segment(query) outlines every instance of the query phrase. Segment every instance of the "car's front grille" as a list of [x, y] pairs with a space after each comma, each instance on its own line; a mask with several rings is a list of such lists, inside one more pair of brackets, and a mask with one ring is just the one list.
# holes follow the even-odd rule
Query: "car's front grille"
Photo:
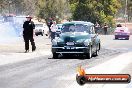
[[[71, 46], [78, 47], [84, 47], [84, 44], [76, 44], [74, 45]], [[62, 47], [67, 46], [67, 44], [58, 44], [58, 47]]]
[[[75, 41], [74, 45], [71, 46], [78, 47], [84, 47], [84, 44], [82, 43], [76, 43]], [[66, 41], [66, 43], [62, 42], [64, 43], [58, 43], [58, 47], [61, 47], [68, 46]]]
[[57, 52], [83, 52], [83, 49], [57, 49]]
[[76, 39], [71, 37], [67, 37], [63, 40], [66, 42], [74, 42], [75, 40]]

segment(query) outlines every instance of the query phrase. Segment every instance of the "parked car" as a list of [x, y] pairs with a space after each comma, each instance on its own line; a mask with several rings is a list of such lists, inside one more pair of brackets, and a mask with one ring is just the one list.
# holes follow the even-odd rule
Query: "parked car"
[[115, 39], [125, 39], [129, 40], [130, 34], [130, 32], [127, 27], [118, 26], [115, 30]]
[[41, 35], [43, 36], [45, 34], [47, 36], [48, 36], [48, 32], [49, 30], [48, 26], [44, 23], [35, 23], [35, 34], [36, 36]]
[[100, 40], [98, 36], [99, 35], [96, 35], [94, 28], [94, 24], [90, 22], [78, 21], [74, 21], [72, 22], [64, 23], [62, 26], [62, 31], [60, 35], [61, 36], [52, 40], [52, 50], [53, 58], [58, 58], [58, 55], [61, 54], [64, 56], [66, 56], [70, 54], [74, 54], [86, 56], [86, 58], [90, 58], [89, 59], [93, 56], [92, 55], [98, 56], [98, 53], [100, 49]]

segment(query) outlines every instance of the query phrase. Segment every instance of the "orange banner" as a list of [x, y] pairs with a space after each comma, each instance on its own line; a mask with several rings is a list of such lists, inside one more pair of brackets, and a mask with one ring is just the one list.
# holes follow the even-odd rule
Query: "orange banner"
[[86, 83], [130, 83], [131, 79], [131, 76], [128, 74], [87, 74], [83, 75], [77, 75], [76, 79], [78, 84], [82, 85]]

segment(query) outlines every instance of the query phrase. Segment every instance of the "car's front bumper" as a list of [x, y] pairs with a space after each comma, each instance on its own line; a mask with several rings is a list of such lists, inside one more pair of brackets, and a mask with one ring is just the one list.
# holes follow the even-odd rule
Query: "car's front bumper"
[[35, 32], [35, 34], [39, 35], [43, 33], [44, 32]]
[[72, 54], [78, 53], [79, 54], [84, 53], [88, 53], [89, 52], [89, 48], [87, 47], [72, 47], [66, 46], [64, 47], [52, 47], [52, 53], [63, 53], [61, 54], [66, 53], [71, 54], [74, 53]]
[[129, 35], [115, 35], [115, 38], [129, 38]]

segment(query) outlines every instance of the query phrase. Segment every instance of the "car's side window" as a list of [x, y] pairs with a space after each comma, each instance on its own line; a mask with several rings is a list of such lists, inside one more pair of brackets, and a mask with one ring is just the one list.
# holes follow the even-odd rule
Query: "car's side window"
[[95, 34], [95, 29], [93, 25], [92, 28], [92, 34]]
[[95, 34], [95, 31], [94, 26], [91, 26], [90, 29], [90, 34]]
[[93, 28], [94, 27], [90, 26], [90, 34], [93, 34]]

